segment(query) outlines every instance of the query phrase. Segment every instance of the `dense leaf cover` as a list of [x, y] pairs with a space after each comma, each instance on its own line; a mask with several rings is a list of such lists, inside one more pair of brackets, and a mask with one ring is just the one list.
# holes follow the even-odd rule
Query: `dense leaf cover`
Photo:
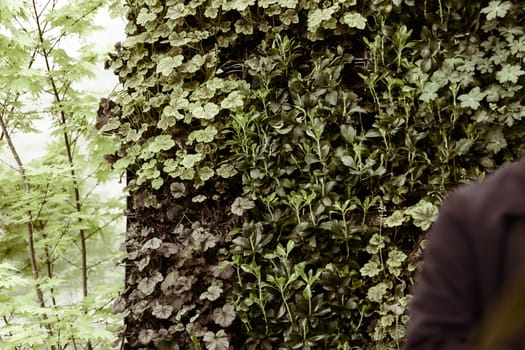
[[120, 308], [127, 311], [124, 339], [126, 349], [394, 349], [402, 346], [407, 318], [406, 311], [425, 233], [437, 216], [437, 207], [450, 187], [479, 178], [520, 154], [524, 134], [522, 96], [524, 42], [523, 9], [518, 1], [486, 1], [228, 0], [135, 0], [128, 3], [127, 39], [118, 47], [108, 64], [120, 77], [124, 88], [116, 97], [117, 105], [105, 129], [114, 132], [121, 145], [114, 168], [128, 173], [130, 195], [126, 291], [122, 293]]

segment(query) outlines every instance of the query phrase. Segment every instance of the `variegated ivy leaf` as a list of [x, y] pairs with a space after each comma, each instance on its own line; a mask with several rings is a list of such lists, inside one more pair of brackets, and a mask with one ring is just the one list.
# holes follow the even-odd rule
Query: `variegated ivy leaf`
[[406, 260], [407, 256], [405, 253], [395, 248], [388, 252], [388, 258], [386, 264], [389, 270], [389, 272], [396, 276], [400, 274], [402, 269], [401, 268], [404, 261]]
[[522, 68], [521, 65], [516, 65], [504, 64], [501, 69], [501, 70], [496, 73], [496, 79], [501, 83], [510, 82], [514, 84], [518, 82], [519, 77], [525, 74], [525, 72]]
[[386, 237], [382, 235], [376, 233], [370, 238], [369, 243], [366, 247], [365, 250], [370, 254], [375, 254], [379, 253], [379, 251], [385, 247], [385, 243], [389, 241], [388, 237]]
[[220, 281], [216, 281], [216, 282], [209, 287], [208, 287], [207, 291], [201, 294], [199, 298], [200, 299], [204, 300], [205, 299], [212, 301], [217, 300], [221, 295], [223, 291], [222, 286], [222, 282]]
[[237, 171], [232, 164], [222, 164], [217, 170], [217, 174], [222, 177], [225, 178], [230, 178], [234, 176], [238, 173]]
[[195, 154], [187, 154], [185, 155], [180, 163], [183, 167], [188, 169], [194, 167], [194, 165], [202, 159], [203, 155], [199, 153]]
[[244, 105], [243, 95], [238, 91], [232, 91], [227, 97], [222, 100], [221, 104], [221, 108], [226, 109], [232, 110], [236, 110], [242, 108]]
[[203, 65], [205, 61], [205, 56], [203, 56], [199, 54], [198, 54], [194, 56], [193, 55], [192, 59], [180, 66], [180, 71], [184, 73], [194, 73], [198, 71]]
[[470, 108], [476, 110], [480, 107], [480, 103], [485, 96], [485, 93], [480, 91], [480, 87], [475, 87], [467, 94], [463, 94], [458, 97], [458, 100], [461, 101], [460, 106], [466, 108]]
[[145, 26], [148, 22], [154, 21], [157, 19], [157, 15], [155, 13], [151, 12], [149, 12], [147, 8], [142, 8], [139, 13], [136, 20], [137, 24]]
[[512, 3], [510, 1], [506, 1], [492, 0], [494, 1], [490, 1], [488, 6], [482, 9], [481, 8], [481, 13], [487, 14], [486, 15], [488, 20], [491, 20], [499, 17], [501, 18], [505, 17], [507, 13], [512, 7]]
[[156, 317], [160, 319], [166, 319], [170, 317], [173, 312], [173, 307], [170, 305], [164, 305], [157, 302], [151, 309], [152, 314]]
[[170, 189], [171, 195], [175, 198], [180, 198], [184, 196], [185, 196], [186, 189], [185, 183], [175, 182], [170, 185]]
[[143, 278], [139, 283], [137, 287], [140, 292], [146, 296], [152, 294], [155, 289], [156, 285], [164, 279], [162, 275], [158, 272], [157, 272], [152, 276]]
[[175, 142], [170, 135], [158, 135], [150, 142], [148, 144], [144, 152], [150, 152], [154, 154], [171, 149], [175, 144]]
[[236, 215], [241, 216], [242, 216], [245, 210], [247, 210], [251, 209], [255, 207], [255, 203], [252, 201], [248, 199], [241, 197], [237, 197], [234, 201], [231, 206], [231, 212]]
[[246, 35], [252, 35], [254, 31], [253, 24], [253, 23], [245, 19], [239, 19], [234, 23], [235, 31], [238, 33]]
[[154, 330], [150, 329], [143, 329], [139, 331], [138, 339], [140, 343], [145, 345], [150, 343], [154, 338], [156, 336], [156, 332]]
[[294, 9], [297, 7], [298, 3], [298, 1], [296, 0], [278, 0], [277, 3], [283, 8]]
[[258, 6], [262, 8], [267, 8], [274, 4], [277, 4], [283, 1], [281, 0], [259, 0], [258, 2]]
[[215, 103], [209, 102], [203, 106], [196, 104], [192, 104], [194, 105], [190, 106], [190, 111], [193, 116], [194, 117], [198, 119], [211, 120], [219, 113], [220, 109]]
[[389, 288], [389, 287], [386, 283], [382, 282], [368, 289], [367, 295], [368, 299], [373, 302], [378, 302], [378, 303], [382, 301]]
[[216, 308], [213, 312], [212, 317], [213, 321], [223, 327], [227, 327], [231, 325], [235, 319], [236, 318], [236, 314], [234, 306], [230, 304], [226, 304], [221, 308]]
[[336, 6], [332, 6], [324, 9], [317, 8], [313, 11], [309, 13], [307, 23], [307, 27], [309, 32], [315, 32], [320, 27], [322, 23], [331, 19], [337, 8]]
[[212, 142], [217, 134], [218, 134], [218, 132], [215, 126], [211, 125], [201, 130], [196, 130], [190, 133], [188, 137], [187, 143], [188, 145], [192, 145], [194, 141], [198, 142], [207, 143]]
[[361, 275], [365, 277], [372, 277], [376, 276], [381, 272], [381, 268], [380, 264], [376, 261], [371, 260], [365, 264], [360, 270]]
[[165, 18], [173, 20], [176, 20], [180, 18], [183, 18], [191, 14], [190, 7], [185, 5], [182, 3], [178, 2], [178, 3], [168, 7], [167, 14], [166, 12]]
[[168, 76], [172, 73], [174, 69], [180, 66], [181, 66], [184, 61], [184, 56], [182, 55], [177, 55], [175, 56], [165, 56], [161, 58], [157, 64], [156, 72], [161, 74], [164, 76]]
[[404, 214], [402, 210], [395, 210], [391, 215], [386, 218], [384, 222], [385, 226], [391, 228], [400, 226], [405, 222], [407, 221], [407, 217]]
[[204, 334], [203, 340], [206, 346], [206, 350], [228, 350], [230, 345], [228, 336], [225, 331], [221, 329], [216, 333], [209, 331]]
[[211, 6], [206, 6], [204, 14], [204, 16], [212, 19], [216, 18], [218, 14], [218, 8], [210, 5]]
[[222, 10], [225, 11], [238, 10], [236, 11], [242, 12], [246, 10], [249, 6], [253, 6], [255, 4], [255, 0], [226, 0], [228, 1], [223, 1], [222, 6]]
[[415, 205], [409, 208], [406, 212], [413, 220], [413, 224], [423, 230], [428, 230], [430, 226], [436, 219], [438, 215], [438, 207], [432, 203], [422, 199]]
[[341, 20], [341, 22], [347, 25], [352, 28], [362, 29], [361, 30], [366, 28], [367, 21], [366, 18], [359, 13], [355, 12], [349, 12], [345, 14]]
[[146, 300], [142, 300], [132, 305], [131, 310], [134, 315], [139, 315], [143, 314], [148, 307], [149, 302]]
[[206, 181], [213, 177], [215, 173], [215, 171], [211, 168], [207, 166], [201, 167], [198, 171], [199, 178], [203, 181]]

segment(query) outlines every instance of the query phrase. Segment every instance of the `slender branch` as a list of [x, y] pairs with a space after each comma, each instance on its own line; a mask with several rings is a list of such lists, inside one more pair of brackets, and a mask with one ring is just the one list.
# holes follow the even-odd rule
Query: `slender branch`
[[[26, 212], [28, 222], [27, 223], [27, 234], [29, 255], [31, 266], [32, 274], [35, 281], [35, 289], [38, 301], [41, 307], [45, 308], [46, 306], [42, 290], [39, 285], [39, 272], [36, 255], [34, 244], [34, 235], [33, 216], [32, 212], [29, 208]], [[21, 176], [23, 184], [24, 193], [29, 194], [30, 192], [30, 184], [26, 172], [25, 167], [20, 157], [9, 132], [5, 121], [6, 111], [6, 106], [4, 103], [0, 116], [0, 127], [7, 143], [9, 149], [17, 165], [17, 169]]]
[[[51, 85], [53, 95], [56, 103], [60, 106], [63, 102], [56, 83], [55, 79], [52, 74], [49, 52], [45, 47], [44, 33], [43, 32], [35, 0], [32, 0], [32, 2], [37, 28], [39, 35], [39, 40], [42, 46], [42, 52], [47, 72], [48, 72], [48, 79]], [[75, 206], [78, 213], [82, 211], [81, 199], [78, 180], [73, 157], [72, 146], [69, 135], [64, 128], [63, 137], [70, 169], [70, 173], [72, 178], [74, 195], [76, 204]], [[79, 229], [81, 249], [82, 271], [82, 289], [84, 298], [88, 295], [87, 258], [87, 249], [84, 229]], [[67, 123], [67, 119], [64, 111], [62, 108], [59, 112], [60, 119], [60, 123], [65, 127]], [[83, 221], [80, 217], [78, 221]]]

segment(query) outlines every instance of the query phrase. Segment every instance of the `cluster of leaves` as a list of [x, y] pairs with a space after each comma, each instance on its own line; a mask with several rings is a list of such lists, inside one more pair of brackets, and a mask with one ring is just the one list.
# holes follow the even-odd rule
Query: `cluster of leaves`
[[[75, 48], [65, 46], [64, 41], [80, 38], [84, 40], [97, 29], [94, 25], [94, 16], [110, 3], [104, 0], [88, 1], [32, 1], [0, 2], [0, 47], [4, 53], [0, 65], [0, 123], [2, 164], [0, 171], [0, 191], [2, 198], [0, 211], [0, 348], [8, 350], [43, 349], [110, 349], [115, 339], [114, 334], [122, 321], [122, 316], [111, 314], [111, 303], [122, 287], [123, 269], [116, 269], [115, 255], [119, 250], [112, 239], [122, 237], [122, 229], [115, 223], [124, 216], [121, 201], [111, 197], [100, 198], [100, 185], [112, 177], [110, 167], [102, 157], [112, 146], [94, 128], [98, 100], [92, 91], [85, 91], [80, 83], [92, 77], [97, 64], [102, 64], [102, 56], [86, 41]], [[30, 156], [18, 146], [39, 133], [46, 135], [46, 142]]]
[[[108, 64], [122, 79], [124, 89], [116, 97], [118, 104], [104, 129], [113, 132], [120, 146], [114, 167], [127, 172], [130, 192], [126, 289], [118, 305], [127, 311], [125, 346], [131, 349], [160, 347], [222, 349], [234, 348], [259, 349], [285, 348], [332, 349], [398, 348], [403, 342], [409, 293], [424, 234], [437, 216], [437, 206], [450, 187], [478, 178], [521, 153], [523, 133], [521, 97], [523, 47], [522, 10], [517, 1], [470, 2], [445, 0], [435, 2], [334, 0], [330, 1], [281, 0], [249, 1], [178, 1], [136, 0], [129, 3], [126, 41], [119, 47]], [[239, 335], [238, 323], [244, 324], [244, 335]]]

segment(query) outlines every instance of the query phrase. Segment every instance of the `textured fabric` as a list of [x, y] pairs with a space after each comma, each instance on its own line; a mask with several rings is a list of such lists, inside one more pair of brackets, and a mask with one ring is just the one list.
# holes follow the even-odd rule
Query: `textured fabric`
[[[423, 256], [423, 265], [417, 276], [413, 297], [409, 306], [409, 317], [407, 339], [405, 350], [468, 350], [467, 345], [479, 321], [500, 295], [504, 287], [522, 262], [523, 240], [525, 232], [516, 229], [516, 224], [525, 218], [525, 161], [522, 157], [519, 161], [498, 170], [481, 181], [462, 186], [450, 193], [441, 206], [438, 219], [430, 230]], [[525, 349], [523, 345], [502, 345], [499, 349]]]

